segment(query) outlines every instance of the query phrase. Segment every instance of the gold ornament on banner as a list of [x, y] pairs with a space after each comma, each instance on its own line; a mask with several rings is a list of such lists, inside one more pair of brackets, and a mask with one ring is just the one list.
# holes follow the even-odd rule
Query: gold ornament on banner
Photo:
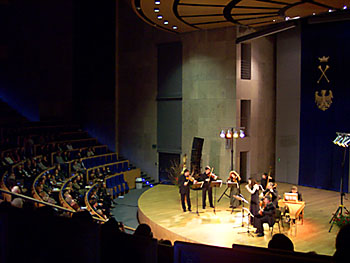
[[333, 94], [331, 90], [329, 90], [328, 95], [326, 95], [327, 91], [328, 90], [321, 90], [321, 94], [320, 96], [318, 91], [315, 92], [315, 102], [319, 109], [323, 111], [325, 111], [331, 106], [333, 97]]
[[[328, 95], [325, 94], [327, 94], [327, 90], [323, 89], [322, 91], [321, 89], [321, 95], [318, 90], [315, 93], [315, 102], [317, 106], [320, 110], [325, 111], [331, 106], [333, 97], [333, 94], [332, 90], [328, 90]], [[326, 74], [327, 70], [329, 70], [330, 66], [328, 64], [324, 67], [321, 65], [318, 66], [318, 68], [321, 72], [321, 74], [318, 80], [317, 79], [317, 84], [320, 84], [321, 80], [325, 79], [324, 80], [328, 83], [331, 83]], [[329, 56], [327, 57], [323, 56], [318, 58], [320, 63], [328, 63]]]

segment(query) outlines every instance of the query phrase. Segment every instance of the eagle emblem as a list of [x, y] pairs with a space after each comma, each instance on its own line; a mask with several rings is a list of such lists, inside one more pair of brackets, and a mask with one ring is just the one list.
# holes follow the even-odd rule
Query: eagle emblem
[[326, 95], [327, 90], [321, 90], [321, 94], [320, 96], [318, 91], [315, 92], [315, 102], [319, 109], [323, 111], [325, 111], [330, 107], [332, 103], [333, 95], [332, 91], [330, 89], [327, 96]]

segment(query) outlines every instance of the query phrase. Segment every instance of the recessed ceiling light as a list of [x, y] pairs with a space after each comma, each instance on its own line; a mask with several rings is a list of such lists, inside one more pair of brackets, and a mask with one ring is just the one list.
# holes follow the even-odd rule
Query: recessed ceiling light
[[163, 18], [163, 16], [161, 15], [159, 15], [157, 16], [158, 20], [164, 19]]
[[316, 13], [311, 14], [314, 15], [316, 15]]
[[335, 10], [329, 9], [328, 12], [333, 12]]
[[160, 1], [155, 1], [156, 6], [157, 5], [160, 5]]
[[137, 10], [141, 10], [141, 7], [139, 6], [136, 7]]
[[169, 24], [169, 23], [166, 19], [164, 22], [165, 25]]
[[273, 18], [273, 22], [276, 22], [275, 18], [274, 20]]
[[160, 9], [158, 8], [154, 8], [154, 12], [158, 13], [159, 11], [160, 13]]
[[177, 30], [179, 28], [176, 26], [171, 27], [175, 30]]

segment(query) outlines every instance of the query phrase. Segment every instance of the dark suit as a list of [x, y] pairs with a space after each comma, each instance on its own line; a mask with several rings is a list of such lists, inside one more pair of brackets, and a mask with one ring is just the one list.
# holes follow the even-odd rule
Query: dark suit
[[215, 181], [214, 180], [213, 178], [210, 178], [210, 181], [206, 181], [207, 178], [208, 180], [208, 175], [204, 173], [202, 174], [201, 174], [198, 180], [199, 181], [204, 181], [204, 183], [202, 189], [202, 205], [204, 210], [206, 206], [206, 192], [208, 192], [209, 202], [211, 207], [213, 207], [213, 200], [212, 187], [210, 187], [210, 185], [211, 181]]
[[266, 189], [263, 193], [264, 197], [265, 196], [270, 194], [271, 196], [271, 200], [273, 204], [277, 209], [278, 207], [278, 192], [276, 188], [274, 188], [271, 192], [270, 189]]
[[185, 198], [186, 197], [187, 202], [188, 210], [191, 210], [190, 192], [190, 182], [191, 184], [190, 180], [189, 182], [185, 187], [184, 183], [188, 181], [183, 173], [182, 176], [181, 174], [178, 181], [179, 185], [179, 192], [181, 196], [181, 202], [183, 210], [186, 211]]
[[267, 204], [263, 211], [262, 215], [256, 215], [254, 221], [254, 223], [257, 228], [257, 232], [259, 233], [263, 233], [263, 224], [268, 222], [269, 226], [273, 226], [274, 222], [275, 207], [272, 202], [271, 202]]

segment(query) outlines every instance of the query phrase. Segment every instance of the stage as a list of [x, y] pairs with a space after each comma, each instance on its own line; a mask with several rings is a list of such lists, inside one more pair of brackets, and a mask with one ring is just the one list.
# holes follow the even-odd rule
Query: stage
[[[193, 242], [225, 247], [232, 247], [233, 243], [257, 246], [266, 247], [271, 237], [267, 224], [265, 224], [265, 237], [252, 237], [247, 234], [247, 215], [244, 219], [244, 227], [242, 227], [242, 214], [241, 209], [236, 209], [231, 215], [231, 210], [229, 207], [229, 198], [224, 196], [217, 205], [215, 214], [209, 206], [207, 198], [207, 207], [204, 211], [202, 208], [201, 190], [198, 194], [199, 215], [196, 214], [196, 191], [191, 190], [192, 212], [183, 212], [181, 207], [179, 191], [177, 186], [167, 185], [156, 185], [155, 187], [148, 190], [141, 195], [138, 201], [138, 217], [140, 223], [146, 223], [151, 226], [154, 236], [158, 239], [167, 239], [173, 242], [177, 240]], [[287, 235], [292, 239], [296, 251], [305, 252], [309, 252], [314, 251], [319, 254], [332, 255], [335, 251], [335, 238], [338, 231], [338, 226], [334, 225], [330, 234], [328, 231], [330, 226], [329, 221], [333, 212], [335, 212], [340, 203], [340, 193], [336, 192], [307, 187], [298, 186], [299, 190], [303, 194], [303, 199], [306, 203], [304, 221], [303, 226], [299, 220], [297, 226], [297, 232], [295, 237], [295, 229], [290, 230], [288, 224], [284, 223], [285, 229], [281, 228], [281, 232]], [[280, 195], [290, 190], [292, 185], [284, 183], [278, 183], [278, 190]], [[245, 185], [241, 185], [241, 193], [250, 201], [250, 196], [244, 186]], [[225, 184], [221, 188], [217, 188], [217, 200], [226, 188]], [[350, 207], [350, 200], [344, 200], [345, 207]], [[278, 226], [275, 223], [274, 233], [279, 233]], [[249, 204], [245, 204], [245, 207], [249, 208]]]

